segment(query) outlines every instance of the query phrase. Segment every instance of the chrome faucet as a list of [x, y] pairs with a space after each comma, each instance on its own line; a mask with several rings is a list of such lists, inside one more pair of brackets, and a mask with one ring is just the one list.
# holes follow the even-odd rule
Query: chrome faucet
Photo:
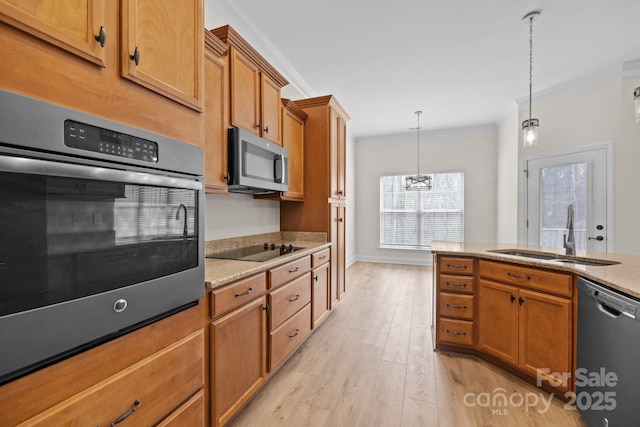
[[563, 246], [566, 250], [566, 255], [575, 255], [575, 247], [574, 224], [574, 204], [569, 204], [568, 206], [567, 219], [568, 238], [566, 234], [563, 235], [564, 242]]
[[184, 214], [183, 233], [183, 239], [187, 240], [186, 239], [188, 234], [187, 229], [187, 209], [185, 205], [184, 204], [180, 204], [176, 212], [175, 219], [178, 220], [179, 218], [180, 208], [184, 209]]

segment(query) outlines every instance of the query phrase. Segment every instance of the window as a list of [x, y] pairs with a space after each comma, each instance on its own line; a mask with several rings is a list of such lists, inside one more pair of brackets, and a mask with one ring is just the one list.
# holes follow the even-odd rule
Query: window
[[433, 186], [431, 190], [425, 191], [408, 191], [404, 189], [405, 175], [385, 175], [380, 177], [380, 247], [395, 249], [409, 249], [430, 250], [431, 240], [441, 240], [461, 242], [463, 238], [464, 208], [464, 173], [458, 172], [433, 174]]

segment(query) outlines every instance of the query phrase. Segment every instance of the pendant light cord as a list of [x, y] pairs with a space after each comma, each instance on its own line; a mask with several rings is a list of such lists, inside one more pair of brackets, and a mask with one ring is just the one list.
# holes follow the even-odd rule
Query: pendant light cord
[[533, 21], [534, 17], [533, 15], [529, 17], [530, 22], [529, 45], [529, 52], [530, 50], [529, 59], [529, 87], [530, 91], [529, 104], [529, 126], [533, 125], [531, 124], [532, 109], [532, 72], [533, 52], [532, 54], [533, 46]]
[[420, 174], [420, 116], [422, 112], [420, 111], [416, 111], [416, 114], [418, 118], [417, 121], [417, 162], [418, 160], [417, 167], [417, 175], [419, 178]]

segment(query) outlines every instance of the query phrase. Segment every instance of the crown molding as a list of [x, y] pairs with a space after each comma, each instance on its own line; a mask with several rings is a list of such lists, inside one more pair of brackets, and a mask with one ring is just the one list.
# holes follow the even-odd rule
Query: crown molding
[[221, 19], [233, 27], [249, 43], [276, 69], [281, 73], [296, 90], [300, 93], [302, 97], [313, 97], [317, 96], [316, 91], [311, 88], [304, 79], [282, 54], [269, 40], [256, 23], [232, 0], [205, 0], [205, 7], [212, 9]]

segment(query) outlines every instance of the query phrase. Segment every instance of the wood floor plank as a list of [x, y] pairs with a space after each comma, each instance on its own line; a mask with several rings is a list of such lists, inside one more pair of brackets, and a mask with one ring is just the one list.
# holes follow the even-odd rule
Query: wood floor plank
[[383, 360], [380, 364], [375, 383], [375, 388], [368, 405], [363, 425], [374, 427], [387, 427], [400, 426], [402, 417], [402, 411], [404, 396], [404, 383], [406, 367], [407, 365]]
[[429, 427], [517, 426], [586, 427], [576, 412], [564, 410], [564, 402], [554, 400], [546, 408], [540, 399], [537, 406], [487, 404], [477, 396], [494, 398], [496, 394], [548, 397], [546, 393], [488, 363], [471, 356], [435, 351], [432, 347], [432, 267], [356, 262], [347, 269], [347, 292], [331, 314], [228, 425], [235, 427], [258, 426], [368, 427], [373, 426]]

